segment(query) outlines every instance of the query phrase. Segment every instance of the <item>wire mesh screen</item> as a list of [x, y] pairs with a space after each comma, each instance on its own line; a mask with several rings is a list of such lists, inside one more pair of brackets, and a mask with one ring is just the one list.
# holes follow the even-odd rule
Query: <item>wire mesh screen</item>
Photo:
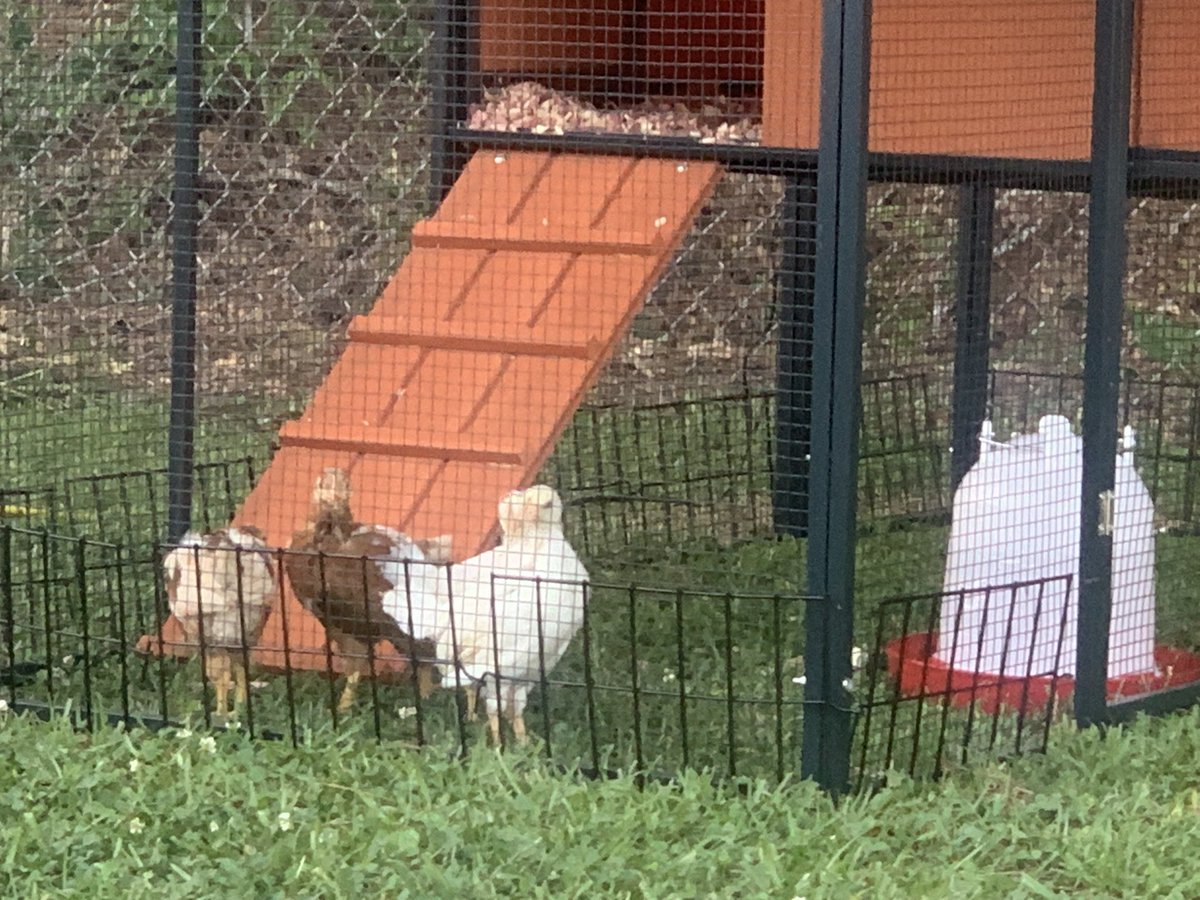
[[[868, 654], [868, 678], [855, 691], [862, 705], [854, 764], [866, 782], [891, 767], [935, 775], [977, 753], [1042, 748], [1057, 704], [1047, 703], [1074, 670], [1074, 613], [1079, 522], [1077, 445], [1081, 413], [1088, 234], [1087, 195], [1080, 192], [1090, 148], [1093, 19], [1089, 4], [877, 4], [872, 17], [869, 131], [873, 185], [866, 204], [867, 296], [864, 314], [860, 502], [874, 525], [858, 537], [855, 641]], [[1008, 691], [1024, 689], [1037, 701], [1009, 703]]]
[[[997, 679], [1064, 702], [1074, 688], [1081, 558], [1080, 525], [1097, 499], [1080, 491], [1099, 407], [1117, 407], [1114, 563], [1114, 660], [1136, 679], [1191, 650], [1188, 559], [1200, 501], [1200, 389], [1192, 319], [1195, 125], [1180, 87], [1179, 0], [1141, 3], [1125, 313], [1119, 397], [1095, 399], [1118, 371], [1084, 371], [1099, 278], [1088, 250], [1115, 233], [1110, 216], [1094, 227], [1093, 121], [1116, 101], [1094, 102], [1096, 3], [876, 3], [867, 48], [852, 4], [835, 23], [821, 20], [832, 4], [661, 0], [564, 5], [543, 0], [125, 0], [94, 5], [0, 2], [9, 25], [0, 52], [0, 509], [5, 527], [5, 651], [10, 699], [165, 720], [245, 715], [257, 732], [290, 735], [317, 721], [444, 748], [529, 739], [590, 769], [696, 766], [775, 777], [795, 768], [803, 709], [850, 718], [822, 673], [802, 671], [801, 654], [821, 660], [837, 611], [856, 605], [857, 778], [895, 767], [937, 772], [977, 751], [1039, 747], [1060, 704], [990, 702]], [[867, 146], [855, 146], [854, 60], [871, 59]]]
[[[866, 673], [859, 715], [858, 780], [862, 785], [885, 784], [889, 769], [937, 777], [971, 762], [975, 754], [1012, 754], [1044, 748], [1057, 712], [1069, 695], [1070, 681], [1061, 675], [1068, 631], [1070, 576], [1030, 582], [993, 585], [889, 599], [878, 604], [869, 623], [875, 633], [864, 658]], [[945, 665], [931, 664], [931, 658], [944, 651]], [[886, 667], [892, 677], [880, 677], [879, 670]], [[908, 635], [899, 641], [887, 637], [896, 634]], [[1032, 606], [1032, 616], [1023, 615], [1026, 606]], [[958, 639], [970, 632], [971, 640]]]
[[[247, 451], [262, 462], [278, 421], [297, 409], [333, 359], [347, 318], [375, 295], [423, 205], [428, 163], [425, 111], [429, 100], [423, 59], [430, 33], [428, 10], [402, 3], [230, 2], [205, 3], [199, 118], [197, 301], [198, 459], [226, 458]], [[0, 401], [4, 408], [4, 484], [38, 487], [66, 476], [155, 467], [163, 460], [169, 397], [171, 275], [169, 254], [174, 138], [176, 4], [170, 0], [130, 0], [98, 4], [7, 3], [2, 89], [3, 243]]]
[[[551, 754], [592, 768], [697, 766], [780, 778], [795, 767], [804, 594], [803, 533], [814, 193], [812, 160], [761, 158], [764, 4], [403, 3], [398, 0], [187, 2], [132, 0], [74, 12], [43, 4], [14, 6], [4, 84], [5, 243], [4, 420], [19, 442], [4, 444], [6, 655], [12, 700], [161, 721], [231, 722], [285, 737], [318, 722], [453, 748], [475, 739], [473, 711], [499, 743], [536, 736]], [[180, 508], [194, 530], [169, 544]], [[715, 148], [752, 148], [747, 160], [721, 158]], [[776, 542], [783, 504], [791, 537]]]
[[41, 487], [53, 475], [160, 461], [160, 447], [145, 447], [141, 434], [162, 430], [165, 421], [168, 347], [163, 341], [168, 268], [165, 247], [171, 176], [171, 53], [167, 24], [174, 11], [167, 6], [86, 4], [70, 6], [8, 2], [2, 8], [6, 26], [0, 68], [0, 216], [0, 422], [5, 486]]
[[[515, 130], [542, 126], [549, 130], [593, 127], [605, 131], [617, 129], [636, 134], [655, 132], [707, 138], [728, 122], [715, 121], [722, 112], [749, 110], [762, 91], [764, 4], [726, 2], [692, 3], [681, 0], [655, 0], [638, 4], [606, 0], [601, 3], [566, 5], [543, 1], [500, 0], [460, 5], [468, 15], [477, 6], [476, 33], [479, 60], [471, 60], [483, 74], [487, 106], [501, 115], [487, 124]], [[651, 119], [638, 121], [637, 114], [651, 112]]]
[[[1198, 610], [1194, 588], [1196, 536], [1194, 495], [1196, 478], [1197, 393], [1200, 388], [1200, 359], [1197, 355], [1196, 233], [1192, 222], [1197, 210], [1196, 181], [1154, 171], [1142, 183], [1143, 195], [1130, 198], [1126, 211], [1125, 299], [1120, 366], [1124, 439], [1117, 466], [1130, 456], [1149, 497], [1142, 505], [1144, 523], [1134, 526], [1117, 518], [1114, 539], [1114, 601], [1121, 590], [1145, 596], [1153, 612], [1154, 635], [1148, 640], [1138, 620], [1113, 618], [1110, 644], [1122, 646], [1153, 641], [1153, 658], [1136, 684], [1108, 687], [1109, 702], [1167, 691], [1193, 695], [1200, 673], [1195, 632]], [[1188, 67], [1180, 29], [1171, 23], [1184, 14], [1182, 4], [1168, 0], [1143, 4], [1133, 94], [1139, 116], [1130, 139], [1148, 159], [1175, 157], [1195, 161], [1197, 149], [1194, 117], [1182, 111], [1196, 106], [1197, 88], [1179, 75]], [[1131, 565], [1129, 549], [1140, 551]], [[1118, 493], [1118, 515], [1123, 498]]]

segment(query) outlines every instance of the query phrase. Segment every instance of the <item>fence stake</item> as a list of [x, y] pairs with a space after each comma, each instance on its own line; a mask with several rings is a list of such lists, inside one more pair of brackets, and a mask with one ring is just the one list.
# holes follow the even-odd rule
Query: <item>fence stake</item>
[[956, 329], [952, 423], [951, 490], [956, 490], [964, 475], [978, 459], [980, 427], [987, 415], [990, 298], [995, 192], [991, 186], [975, 182], [963, 186], [960, 190], [957, 244]]
[[178, 37], [176, 57], [176, 131], [174, 201], [173, 205], [171, 398], [168, 446], [168, 542], [177, 542], [190, 527], [194, 465], [196, 372], [196, 289], [198, 217], [197, 184], [199, 161], [199, 115], [203, 0], [177, 0]]
[[808, 556], [809, 593], [824, 599], [806, 607], [805, 710], [803, 715], [801, 772], [834, 793], [848, 789], [852, 718], [850, 698], [843, 685], [851, 674], [858, 451], [861, 414], [861, 337], [865, 282], [864, 242], [867, 180], [867, 130], [871, 0], [824, 0], [817, 206], [817, 253], [813, 337], [812, 451]]
[[1114, 488], [1120, 378], [1120, 363], [1126, 242], [1126, 222], [1133, 15], [1133, 0], [1097, 0], [1089, 221], [1087, 312], [1084, 382], [1081, 531], [1075, 716], [1080, 725], [1103, 723], [1107, 717], [1106, 684], [1111, 607], [1112, 563], [1112, 535], [1100, 535], [1101, 493]]
[[[2, 601], [3, 635], [9, 682], [9, 703], [15, 705], [17, 701], [16, 688], [15, 616], [13, 567], [12, 562], [12, 531], [10, 526], [0, 526], [0, 601]], [[46, 634], [47, 645], [50, 640], [50, 631]], [[49, 681], [51, 671], [48, 666], [47, 670]]]
[[452, 133], [464, 123], [472, 100], [478, 89], [478, 0], [444, 0], [435, 4], [430, 66], [432, 142], [429, 199], [432, 206], [437, 207], [448, 192], [467, 160], [468, 150]]

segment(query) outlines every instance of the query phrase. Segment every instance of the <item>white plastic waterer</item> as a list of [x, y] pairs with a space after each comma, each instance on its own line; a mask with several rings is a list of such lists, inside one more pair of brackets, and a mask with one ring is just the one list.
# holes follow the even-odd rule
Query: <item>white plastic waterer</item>
[[[955, 495], [936, 658], [953, 669], [1017, 677], [1075, 673], [1079, 559], [1082, 439], [1074, 434], [1068, 419], [1057, 414], [1042, 417], [1035, 434], [1016, 434], [1009, 443], [995, 442], [990, 421], [981, 428], [979, 459], [963, 478]], [[1155, 548], [1153, 502], [1133, 466], [1134, 430], [1127, 425], [1116, 461], [1113, 524], [1113, 600], [1109, 647], [1109, 678], [1155, 673]], [[1005, 591], [1003, 585], [1072, 575], [1069, 591], [1062, 581]]]

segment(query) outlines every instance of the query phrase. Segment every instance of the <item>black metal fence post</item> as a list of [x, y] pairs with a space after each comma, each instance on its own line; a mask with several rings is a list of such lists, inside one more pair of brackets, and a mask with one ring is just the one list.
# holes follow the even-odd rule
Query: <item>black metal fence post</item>
[[196, 289], [198, 212], [197, 187], [199, 163], [199, 133], [203, 0], [177, 0], [176, 102], [176, 135], [173, 213], [171, 402], [168, 444], [168, 541], [176, 541], [190, 528], [194, 467], [196, 372]]
[[[15, 626], [14, 597], [14, 580], [12, 560], [12, 530], [10, 526], [0, 525], [0, 614], [3, 618], [2, 635], [5, 659], [5, 665], [9, 671], [8, 701], [14, 705], [17, 701], [16, 691]], [[47, 644], [52, 639], [48, 632], [46, 638]]]
[[987, 412], [987, 385], [989, 362], [989, 336], [990, 294], [995, 191], [990, 185], [973, 182], [961, 187], [959, 207], [956, 303], [956, 338], [952, 408], [951, 491], [955, 490], [965, 474], [978, 459], [978, 436]]
[[807, 533], [809, 459], [811, 450], [812, 338], [816, 256], [816, 180], [811, 175], [787, 178], [781, 215], [783, 228], [782, 255], [778, 288], [779, 328], [777, 355], [777, 377], [773, 501], [774, 526], [777, 534], [801, 537]]
[[822, 71], [817, 206], [817, 252], [813, 337], [812, 463], [811, 467], [808, 560], [809, 593], [825, 599], [810, 605], [806, 617], [805, 688], [801, 772], [835, 793], [848, 788], [853, 714], [847, 686], [851, 670], [858, 452], [861, 411], [861, 338], [865, 283], [865, 234], [871, 0], [826, 0], [823, 4]]
[[1075, 716], [1080, 725], [1103, 723], [1107, 717], [1106, 684], [1111, 606], [1112, 566], [1112, 506], [1119, 421], [1120, 369], [1129, 161], [1129, 129], [1132, 56], [1133, 0], [1097, 0], [1092, 131], [1091, 187], [1089, 218], [1087, 332], [1085, 348], [1080, 565]]
[[462, 142], [451, 133], [465, 122], [473, 94], [479, 88], [478, 20], [478, 0], [439, 0], [434, 7], [435, 15], [430, 69], [432, 138], [429, 195], [430, 203], [436, 207], [446, 195], [466, 162], [466, 155]]

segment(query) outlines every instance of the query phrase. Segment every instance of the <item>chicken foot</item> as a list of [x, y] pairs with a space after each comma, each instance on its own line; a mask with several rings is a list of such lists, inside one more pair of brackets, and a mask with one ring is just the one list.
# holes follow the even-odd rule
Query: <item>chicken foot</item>
[[[509, 717], [517, 744], [522, 746], [527, 745], [529, 740], [525, 722], [521, 713], [510, 714]], [[489, 737], [492, 743], [498, 747], [501, 743], [501, 737], [500, 730], [501, 726], [499, 713], [488, 713]]]

